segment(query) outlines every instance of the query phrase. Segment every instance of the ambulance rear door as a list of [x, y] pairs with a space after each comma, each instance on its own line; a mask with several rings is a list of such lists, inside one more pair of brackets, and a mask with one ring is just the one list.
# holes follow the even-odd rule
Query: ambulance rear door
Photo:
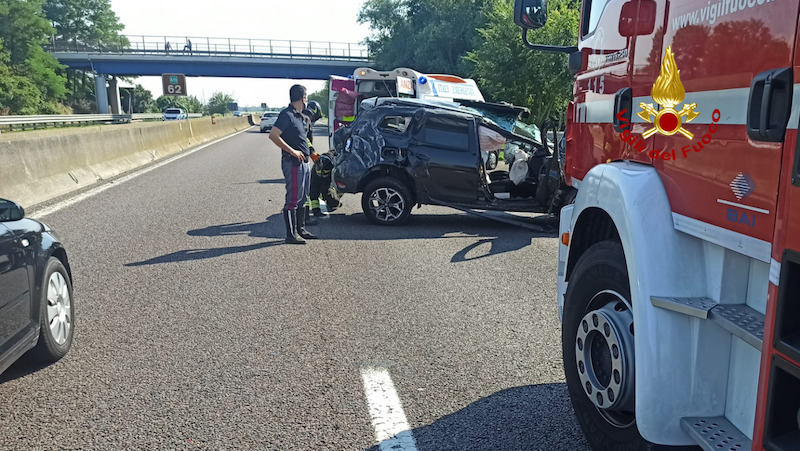
[[342, 116], [342, 111], [337, 111], [336, 105], [339, 94], [342, 89], [347, 89], [351, 91], [355, 90], [355, 81], [351, 78], [332, 75], [329, 80], [329, 94], [328, 117], [329, 145], [330, 150], [334, 148], [333, 137], [334, 132], [342, 126], [351, 123], [353, 118]]

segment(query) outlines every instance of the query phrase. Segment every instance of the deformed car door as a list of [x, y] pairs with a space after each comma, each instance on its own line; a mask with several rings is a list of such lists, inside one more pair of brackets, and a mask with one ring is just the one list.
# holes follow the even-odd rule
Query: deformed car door
[[0, 223], [0, 356], [16, 344], [16, 341], [9, 341], [24, 329], [31, 324], [31, 295], [25, 249], [27, 241], [18, 238], [4, 225]]
[[444, 202], [461, 203], [475, 203], [478, 195], [480, 159], [474, 121], [469, 118], [458, 115], [444, 115], [430, 114], [425, 118], [421, 127], [415, 127], [409, 153], [409, 157], [414, 159], [412, 169], [421, 189], [425, 190], [430, 198]]

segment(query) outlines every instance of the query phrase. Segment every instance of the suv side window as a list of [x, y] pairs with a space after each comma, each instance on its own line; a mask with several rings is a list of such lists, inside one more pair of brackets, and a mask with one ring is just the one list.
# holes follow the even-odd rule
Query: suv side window
[[398, 116], [387, 116], [382, 119], [379, 125], [379, 129], [383, 131], [400, 134], [405, 133], [411, 121], [411, 117], [407, 116]]
[[606, 6], [611, 0], [590, 0], [584, 3], [584, 11], [582, 35], [584, 37], [594, 32], [598, 24]]
[[469, 151], [469, 137], [470, 127], [467, 121], [454, 118], [432, 116], [426, 122], [423, 128], [422, 140], [428, 144], [440, 147]]

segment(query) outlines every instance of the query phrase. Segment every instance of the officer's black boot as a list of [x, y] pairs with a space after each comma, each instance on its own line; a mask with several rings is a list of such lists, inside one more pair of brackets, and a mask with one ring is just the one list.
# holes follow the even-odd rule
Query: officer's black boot
[[298, 212], [297, 217], [298, 217], [297, 228], [297, 232], [302, 238], [309, 239], [317, 239], [318, 237], [305, 229], [305, 222], [306, 214], [308, 214], [308, 207], [302, 207], [305, 212]]
[[305, 244], [305, 242], [302, 238], [297, 235], [297, 229], [296, 210], [283, 210], [283, 214], [286, 228], [286, 234], [285, 243], [290, 244]]

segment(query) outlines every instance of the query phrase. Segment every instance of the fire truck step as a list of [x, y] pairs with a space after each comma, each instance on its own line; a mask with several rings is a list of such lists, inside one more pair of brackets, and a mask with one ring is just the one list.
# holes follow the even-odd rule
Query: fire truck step
[[724, 417], [686, 417], [681, 419], [681, 426], [705, 451], [736, 450], [750, 450], [752, 447], [752, 441]]
[[733, 334], [749, 344], [758, 350], [761, 350], [763, 339], [765, 315], [760, 313], [748, 306], [743, 304], [719, 304], [709, 312], [709, 318]]
[[703, 297], [663, 297], [651, 296], [651, 302], [654, 306], [696, 317], [702, 319], [707, 319], [709, 311], [717, 304], [711, 299]]
[[651, 296], [651, 302], [654, 306], [699, 318], [711, 320], [760, 351], [763, 339], [764, 323], [765, 316], [745, 304], [717, 304], [713, 300], [702, 297], [663, 297]]

